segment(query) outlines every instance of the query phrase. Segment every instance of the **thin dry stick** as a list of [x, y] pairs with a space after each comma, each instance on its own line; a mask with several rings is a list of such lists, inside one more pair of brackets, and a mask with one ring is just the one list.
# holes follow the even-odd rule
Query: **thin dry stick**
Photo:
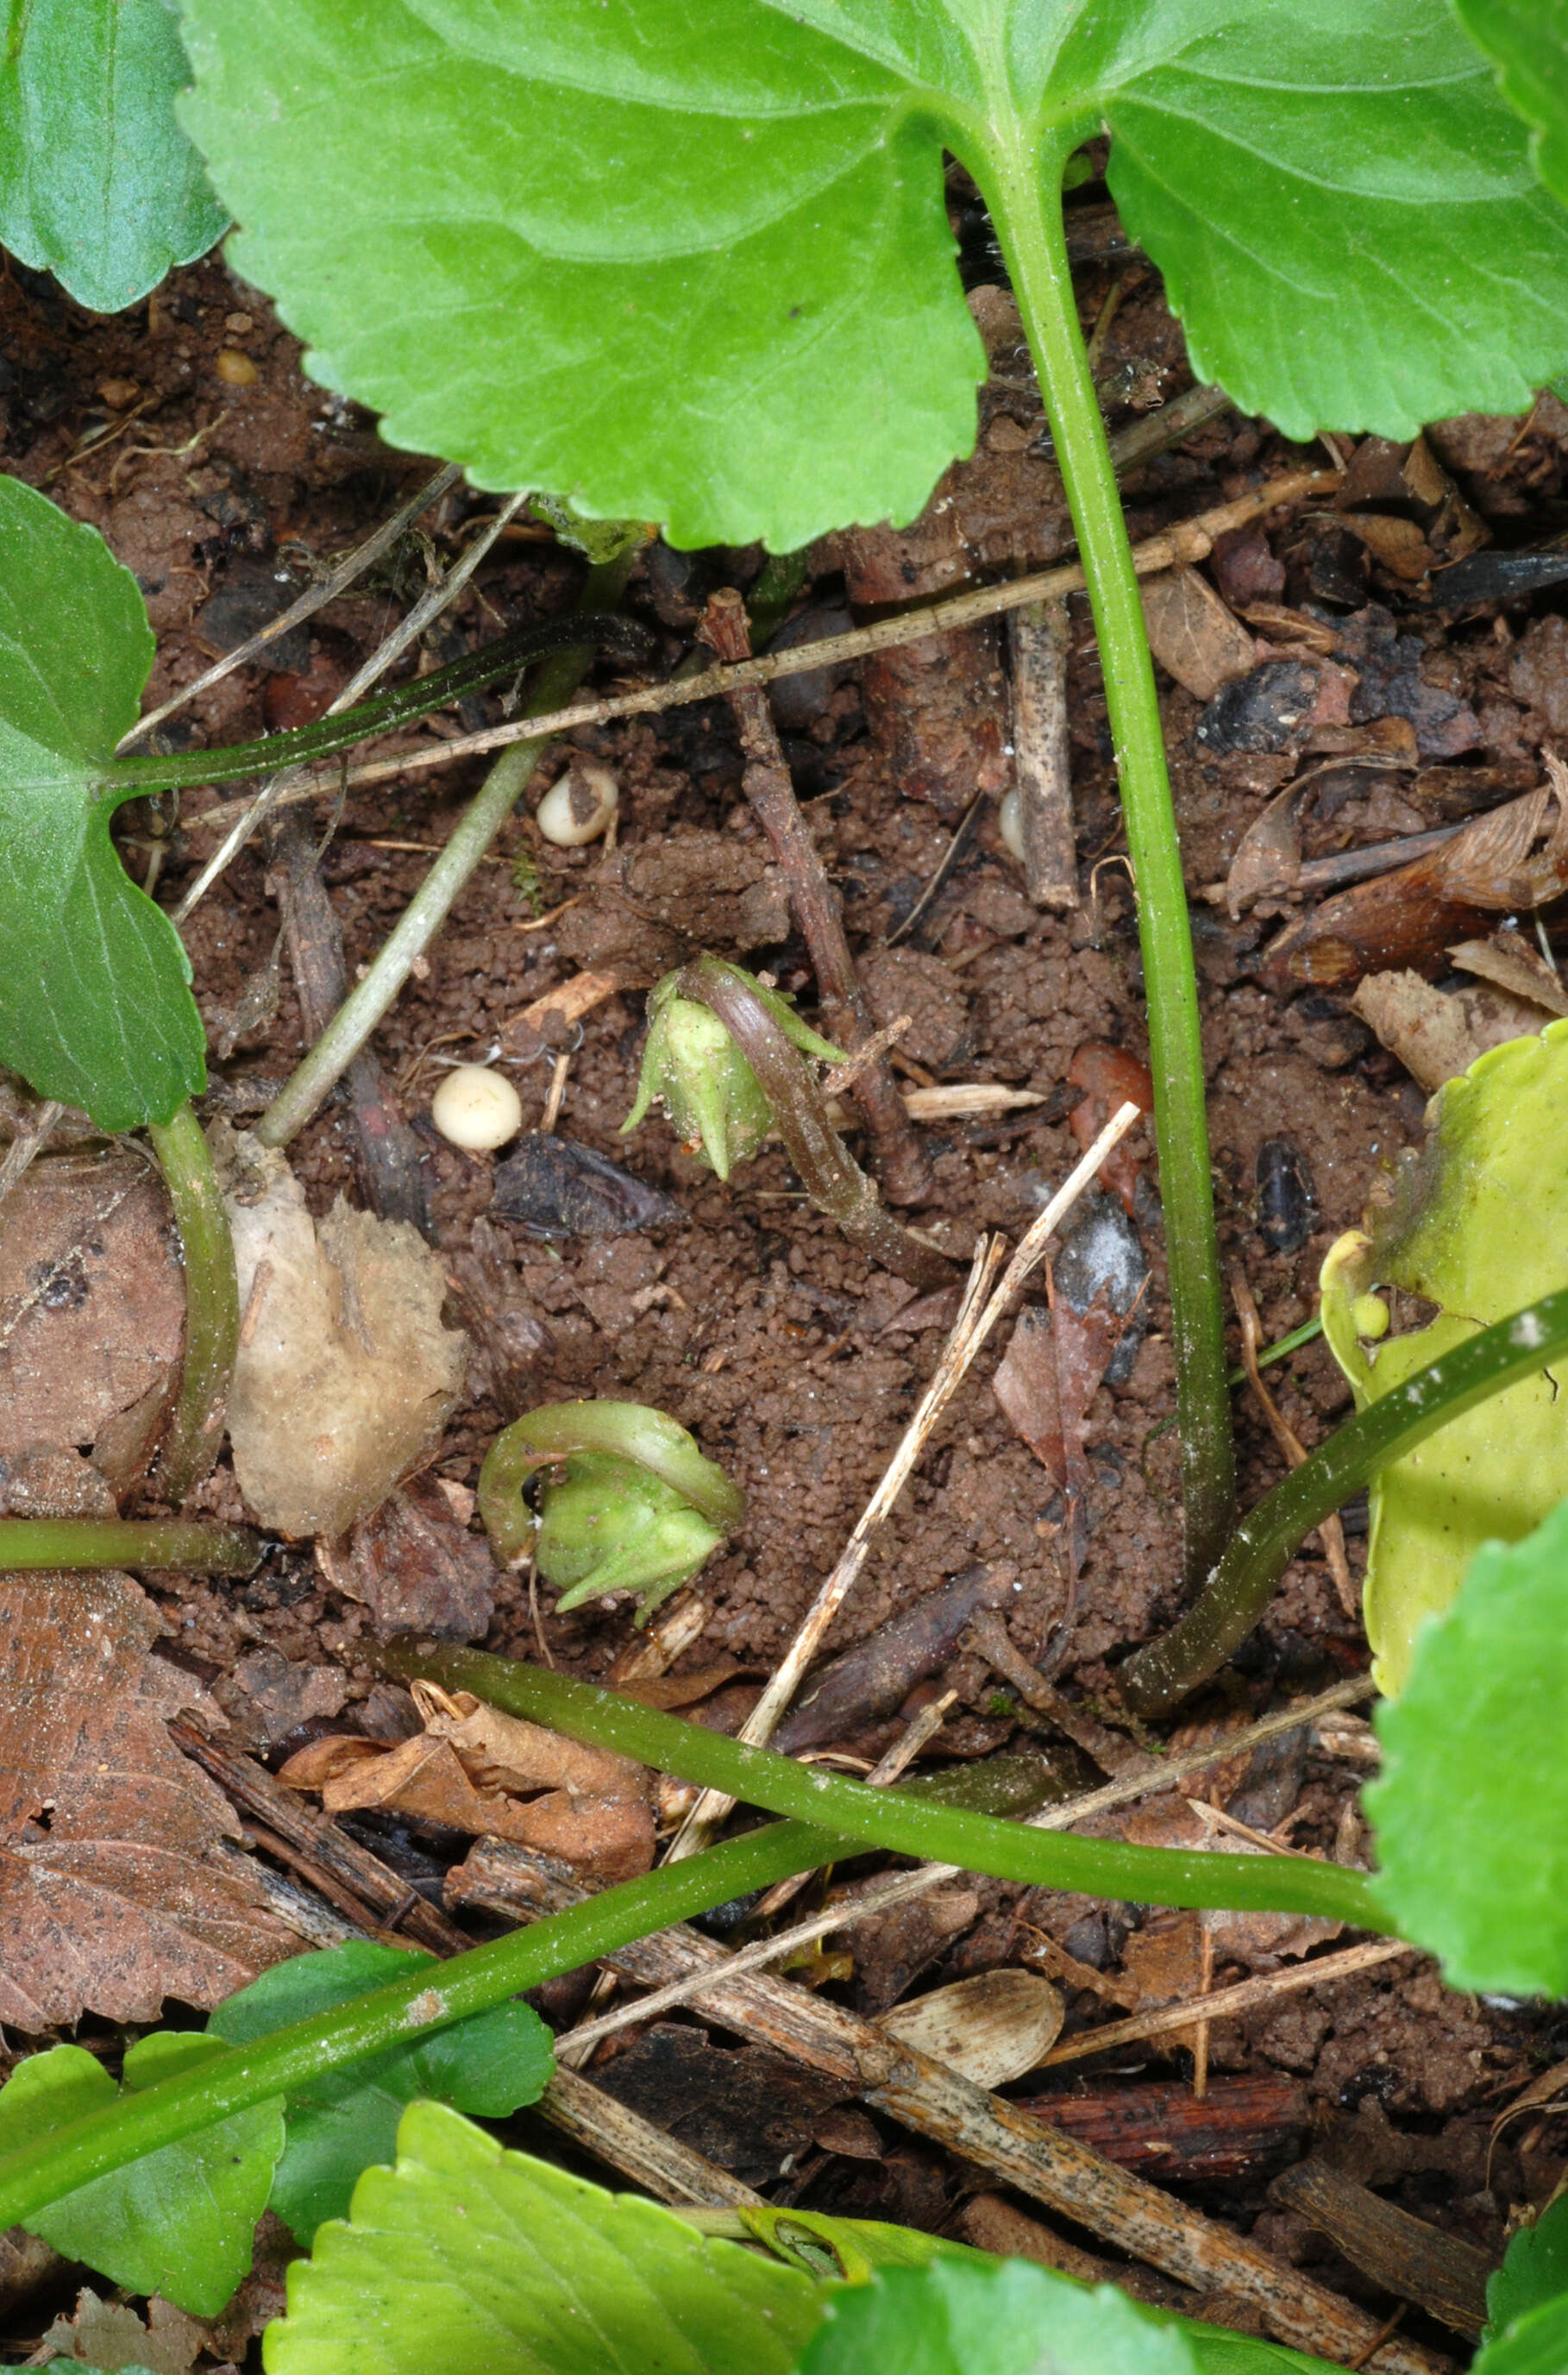
[[[737, 1736], [750, 1745], [764, 1745], [797, 1689], [838, 1610], [863, 1569], [875, 1534], [897, 1501], [938, 1421], [1012, 1298], [1042, 1258], [1049, 1238], [1095, 1176], [1101, 1163], [1140, 1117], [1135, 1105], [1122, 1105], [1024, 1236], [989, 1301], [981, 1301], [1000, 1258], [999, 1241], [981, 1243], [957, 1318], [936, 1369], [888, 1469], [775, 1673]], [[680, 1860], [705, 1845], [736, 1802], [722, 1792], [708, 1790], [697, 1800], [666, 1861]]]
[[[553, 736], [574, 728], [728, 696], [739, 686], [764, 683], [935, 636], [1032, 602], [1054, 600], [1084, 588], [1084, 573], [1077, 564], [1067, 564], [1002, 585], [982, 587], [850, 632], [687, 677], [547, 713], [350, 770], [346, 776], [329, 769], [289, 798], [306, 798], [345, 785], [350, 790], [502, 747], [519, 739]], [[1337, 472], [1293, 472], [1245, 497], [1206, 513], [1133, 547], [1133, 563], [1140, 576], [1206, 558], [1219, 537], [1300, 497], [1331, 494], [1341, 481]], [[228, 801], [186, 822], [186, 829], [227, 821], [241, 804]]]
[[[1279, 1994], [1311, 1986], [1328, 1983], [1417, 1951], [1403, 1941], [1380, 1940], [1353, 1946], [1326, 1956], [1236, 1984], [1203, 1998], [1202, 2016], [1206, 2024], [1240, 2015], [1272, 2001]], [[1038, 2066], [1043, 2069], [1194, 2026], [1194, 2006], [1186, 2003], [1168, 2006], [1078, 2034], [1051, 2049]]]
[[284, 612], [171, 696], [160, 706], [143, 715], [116, 747], [119, 752], [132, 748], [171, 714], [237, 668], [249, 663], [260, 651], [335, 598], [399, 539], [413, 521], [462, 479], [459, 466], [446, 466], [371, 536], [344, 557], [324, 577], [304, 591]]
[[560, 2132], [621, 2173], [653, 2197], [668, 2204], [710, 2207], [765, 2207], [765, 2197], [569, 2069], [559, 2069], [535, 2109]]
[[[1303, 1706], [1277, 1712], [1244, 1731], [1067, 1802], [1043, 1809], [1027, 1819], [1030, 1828], [1064, 1828], [1118, 1805], [1173, 1789], [1222, 1756], [1243, 1754], [1282, 1732], [1302, 1729], [1323, 1714], [1373, 1693], [1370, 1678], [1339, 1684]], [[961, 1867], [929, 1862], [910, 1871], [873, 1880], [788, 1930], [737, 1950], [725, 1968], [737, 1975], [761, 1967], [820, 1937], [839, 1934], [867, 1918], [915, 1899], [958, 1876]], [[571, 2031], [569, 2041], [573, 2050], [590, 2048], [605, 2036], [690, 1999], [702, 1984], [701, 1977], [684, 1979]]]
[[[706, 1979], [696, 2003], [705, 2018], [838, 2080], [875, 2109], [977, 2165], [988, 2174], [1201, 2291], [1235, 2294], [1257, 2310], [1267, 2332], [1298, 2348], [1340, 2363], [1374, 2338], [1374, 2321], [1320, 2284], [1011, 2103], [985, 2092], [938, 2061], [806, 1990], [755, 1973], [737, 1979], [731, 1956], [684, 1922], [619, 1948], [605, 1958], [631, 1979], [654, 1985], [696, 1972]], [[580, 1896], [579, 1885], [495, 1841], [481, 1852], [501, 1885], [469, 1896], [525, 1906], [536, 1916]], [[1380, 2360], [1392, 2375], [1428, 2375], [1442, 2361], [1402, 2345]]]
[[[1231, 1273], [1232, 1297], [1240, 1324], [1242, 1361], [1249, 1384], [1277, 1445], [1291, 1470], [1303, 1465], [1308, 1454], [1283, 1416], [1263, 1379], [1258, 1364], [1258, 1348], [1267, 1341], [1245, 1272], [1236, 1264]], [[1360, 1616], [1360, 1596], [1350, 1569], [1341, 1518], [1337, 1513], [1326, 1518], [1317, 1530], [1338, 1600], [1347, 1616]]]
[[1058, 600], [1016, 610], [1009, 620], [1012, 664], [1010, 703], [1017, 807], [1028, 895], [1035, 904], [1064, 911], [1079, 904], [1077, 848], [1072, 796], [1067, 695], [1069, 622], [1065, 602]]
[[[325, 715], [336, 715], [349, 708], [369, 691], [435, 618], [450, 606], [527, 497], [520, 493], [511, 499], [443, 577], [427, 590], [335, 697]], [[288, 792], [304, 783], [306, 771], [296, 769], [277, 772], [260, 786], [175, 910], [175, 925], [182, 924], [266, 816], [279, 805]]]
[[4, 1201], [43, 1147], [65, 1109], [63, 1104], [46, 1100], [37, 1107], [26, 1130], [18, 1129], [0, 1166], [0, 1204]]

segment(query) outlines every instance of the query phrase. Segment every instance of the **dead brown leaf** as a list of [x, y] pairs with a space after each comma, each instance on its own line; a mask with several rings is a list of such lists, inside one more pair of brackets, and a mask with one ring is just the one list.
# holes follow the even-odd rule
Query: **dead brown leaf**
[[311, 1743], [285, 1764], [277, 1778], [288, 1787], [319, 1791], [328, 1813], [372, 1807], [479, 1836], [506, 1839], [562, 1860], [580, 1874], [606, 1883], [639, 1876], [652, 1865], [654, 1839], [649, 1774], [631, 1760], [576, 1743], [488, 1706], [465, 1693], [451, 1695], [423, 1682], [415, 1685], [413, 1697], [427, 1729], [418, 1736], [393, 1744], [341, 1735]]
[[73, 2022], [87, 2009], [116, 2021], [155, 2021], [166, 1995], [207, 2007], [245, 1984], [264, 1967], [298, 1949], [298, 1937], [275, 1920], [240, 1859], [225, 1855], [220, 1841], [239, 1837], [239, 1825], [224, 1795], [171, 1745], [166, 1718], [206, 1704], [198, 1684], [147, 1651], [162, 1627], [154, 1606], [128, 1576], [93, 1575], [0, 1577], [0, 2018], [29, 2031]]
[[1491, 913], [1533, 910], [1568, 890], [1568, 768], [1549, 753], [1547, 786], [1480, 816], [1424, 857], [1333, 897], [1286, 928], [1265, 953], [1264, 976], [1277, 989], [1301, 983], [1347, 987], [1372, 972], [1409, 967], [1430, 976], [1442, 969], [1449, 945], [1470, 935]]
[[53, 2362], [65, 2369], [74, 2364], [100, 2368], [146, 2367], [150, 2375], [186, 2375], [204, 2346], [206, 2329], [199, 2322], [156, 2297], [149, 2304], [147, 2322], [129, 2306], [102, 2300], [89, 2288], [82, 2288], [74, 2314], [58, 2316], [41, 2337]]
[[1141, 581], [1140, 591], [1151, 650], [1156, 659], [1184, 689], [1206, 703], [1226, 684], [1247, 674], [1257, 662], [1254, 639], [1197, 568], [1182, 566]]
[[0, 1456], [36, 1443], [79, 1445], [92, 1442], [115, 1416], [168, 1388], [180, 1350], [183, 1320], [183, 1281], [171, 1235], [169, 1209], [160, 1184], [143, 1161], [118, 1152], [99, 1161], [77, 1157], [36, 1163], [7, 1197], [0, 1242]]
[[1087, 1455], [1091, 1406], [1114, 1351], [1134, 1314], [1120, 1316], [1111, 1306], [1108, 1290], [1102, 1288], [1081, 1317], [1055, 1292], [1053, 1275], [1048, 1269], [1049, 1316], [1031, 1306], [1021, 1312], [992, 1384], [996, 1400], [1020, 1436], [1039, 1457], [1067, 1498], [1068, 1519], [1065, 1531], [1069, 1579], [1068, 1601], [1062, 1623], [1070, 1622], [1076, 1602], [1078, 1577], [1087, 1541], [1088, 1495], [1091, 1474]]
[[1383, 1045], [1398, 1058], [1421, 1087], [1430, 1093], [1464, 1072], [1483, 1052], [1543, 1028], [1546, 1011], [1503, 990], [1481, 985], [1447, 994], [1409, 970], [1372, 974], [1361, 982], [1351, 1001], [1351, 1010], [1371, 1026]]
[[471, 1642], [483, 1637], [493, 1613], [497, 1574], [487, 1541], [461, 1524], [437, 1481], [421, 1477], [392, 1494], [383, 1505], [351, 1530], [346, 1544], [317, 1544], [317, 1560], [336, 1588], [371, 1607], [377, 1633], [383, 1637], [402, 1630], [415, 1630], [454, 1641]]

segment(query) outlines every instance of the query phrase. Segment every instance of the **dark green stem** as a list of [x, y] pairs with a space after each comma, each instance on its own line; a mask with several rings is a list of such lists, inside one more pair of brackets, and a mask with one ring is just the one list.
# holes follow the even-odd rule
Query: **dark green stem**
[[607, 1454], [631, 1461], [678, 1493], [715, 1527], [730, 1531], [745, 1518], [745, 1495], [721, 1468], [702, 1456], [690, 1434], [665, 1414], [644, 1405], [608, 1400], [550, 1405], [525, 1414], [497, 1436], [483, 1462], [477, 1490], [480, 1513], [497, 1555], [507, 1562], [527, 1555], [536, 1529], [521, 1498], [523, 1488], [537, 1470], [584, 1452]]
[[860, 1843], [1031, 1885], [1132, 1901], [1183, 1907], [1301, 1911], [1366, 1927], [1385, 1927], [1365, 1874], [1310, 1858], [1260, 1855], [1242, 1857], [1144, 1847], [1041, 1830], [944, 1805], [894, 1788], [878, 1789], [737, 1741], [558, 1672], [405, 1636], [369, 1654], [383, 1672], [402, 1679], [430, 1678], [450, 1690], [466, 1690], [507, 1711], [778, 1814], [830, 1824]]
[[248, 1530], [209, 1522], [180, 1520], [0, 1518], [0, 1572], [118, 1568], [138, 1571], [167, 1570], [242, 1577], [253, 1572], [263, 1554], [262, 1538]]
[[809, 1197], [868, 1256], [921, 1289], [938, 1288], [952, 1282], [956, 1270], [949, 1258], [897, 1221], [879, 1201], [874, 1183], [858, 1168], [829, 1118], [826, 1100], [812, 1071], [744, 972], [710, 953], [679, 974], [678, 994], [706, 1005], [723, 1023], [756, 1074], [789, 1156]]
[[1167, 1711], [1218, 1670], [1258, 1622], [1290, 1558], [1305, 1536], [1389, 1464], [1464, 1412], [1515, 1382], [1540, 1372], [1549, 1361], [1568, 1350], [1568, 1290], [1563, 1290], [1488, 1328], [1407, 1379], [1345, 1424], [1300, 1467], [1273, 1488], [1240, 1524], [1199, 1599], [1170, 1634], [1137, 1651], [1120, 1671], [1123, 1693], [1136, 1712], [1147, 1717]]
[[325, 2072], [441, 2029], [691, 1915], [854, 1851], [850, 1842], [807, 1826], [782, 1823], [602, 1894], [438, 1967], [423, 1962], [407, 1977], [281, 2030], [186, 2074], [152, 2086], [0, 2157], [0, 2232], [88, 2182], [262, 2101], [311, 2085]]
[[183, 1104], [167, 1125], [149, 1124], [148, 1133], [172, 1201], [181, 1241], [186, 1303], [183, 1353], [179, 1391], [156, 1479], [160, 1496], [176, 1507], [210, 1471], [221, 1441], [226, 1403], [241, 1325], [235, 1262], [230, 1227], [205, 1136], [189, 1105]]
[[1147, 997], [1161, 1195], [1165, 1223], [1182, 1460], [1186, 1577], [1195, 1583], [1209, 1571], [1227, 1540], [1234, 1512], [1234, 1458], [1226, 1377], [1222, 1298], [1209, 1165], [1197, 989], [1181, 859], [1143, 609], [1113, 464], [1080, 331], [1066, 244], [1058, 184], [1071, 139], [1065, 131], [1042, 153], [1029, 147], [995, 152], [987, 167], [970, 160], [991, 204], [1036, 366], [1079, 542], [1098, 637], [1137, 901]]
[[170, 754], [140, 754], [115, 762], [103, 772], [103, 786], [116, 800], [145, 790], [233, 781], [336, 755], [367, 738], [413, 722], [554, 652], [606, 644], [631, 656], [643, 651], [645, 640], [632, 621], [610, 616], [577, 614], [517, 630], [444, 667], [310, 726], [284, 731], [254, 743]]

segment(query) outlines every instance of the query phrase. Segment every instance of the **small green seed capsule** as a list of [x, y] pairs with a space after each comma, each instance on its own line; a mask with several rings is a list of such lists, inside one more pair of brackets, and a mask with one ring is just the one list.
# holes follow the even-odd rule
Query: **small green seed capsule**
[[639, 1595], [638, 1625], [665, 1600], [697, 1573], [725, 1538], [678, 1490], [627, 1459], [595, 1452], [574, 1454], [542, 1488], [536, 1560], [542, 1579], [559, 1591], [558, 1613], [619, 1589]]
[[[636, 1128], [654, 1101], [662, 1102], [677, 1132], [690, 1148], [700, 1147], [718, 1176], [726, 1181], [734, 1164], [750, 1159], [774, 1126], [772, 1109], [752, 1069], [720, 1021], [706, 1006], [678, 995], [676, 974], [658, 983], [648, 1001], [649, 1028], [635, 1102], [622, 1128], [623, 1134]], [[787, 1001], [754, 981], [752, 986], [796, 1047], [829, 1061], [843, 1061], [842, 1051], [808, 1029]]]
[[1358, 1336], [1364, 1340], [1378, 1341], [1386, 1333], [1390, 1323], [1389, 1306], [1379, 1295], [1365, 1294], [1355, 1298], [1351, 1306], [1351, 1317]]

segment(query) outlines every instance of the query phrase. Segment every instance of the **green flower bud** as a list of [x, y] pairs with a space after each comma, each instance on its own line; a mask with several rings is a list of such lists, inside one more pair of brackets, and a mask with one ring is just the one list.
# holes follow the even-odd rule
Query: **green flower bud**
[[[648, 1001], [649, 1028], [635, 1103], [621, 1128], [624, 1134], [637, 1128], [654, 1101], [662, 1102], [678, 1134], [693, 1152], [700, 1147], [718, 1176], [726, 1182], [733, 1164], [749, 1159], [775, 1126], [772, 1108], [752, 1068], [710, 1008], [678, 994], [678, 975], [672, 973], [657, 985]], [[832, 1063], [844, 1060], [843, 1051], [808, 1028], [786, 1000], [748, 975], [746, 979], [796, 1048]]]
[[[598, 1400], [547, 1406], [513, 1423], [493, 1443], [481, 1470], [477, 1494], [481, 1513], [496, 1555], [513, 1566], [533, 1558], [545, 1580], [563, 1593], [557, 1605], [563, 1610], [620, 1589], [637, 1594], [639, 1626], [660, 1602], [694, 1576], [744, 1515], [745, 1497], [720, 1468], [702, 1455], [690, 1434], [663, 1413], [637, 1404]], [[542, 1471], [537, 1519], [521, 1496], [529, 1478]]]
[[572, 1456], [543, 1486], [536, 1557], [540, 1577], [560, 1592], [559, 1613], [618, 1589], [639, 1595], [638, 1625], [702, 1566], [725, 1538], [678, 1490], [626, 1459], [597, 1453]]

